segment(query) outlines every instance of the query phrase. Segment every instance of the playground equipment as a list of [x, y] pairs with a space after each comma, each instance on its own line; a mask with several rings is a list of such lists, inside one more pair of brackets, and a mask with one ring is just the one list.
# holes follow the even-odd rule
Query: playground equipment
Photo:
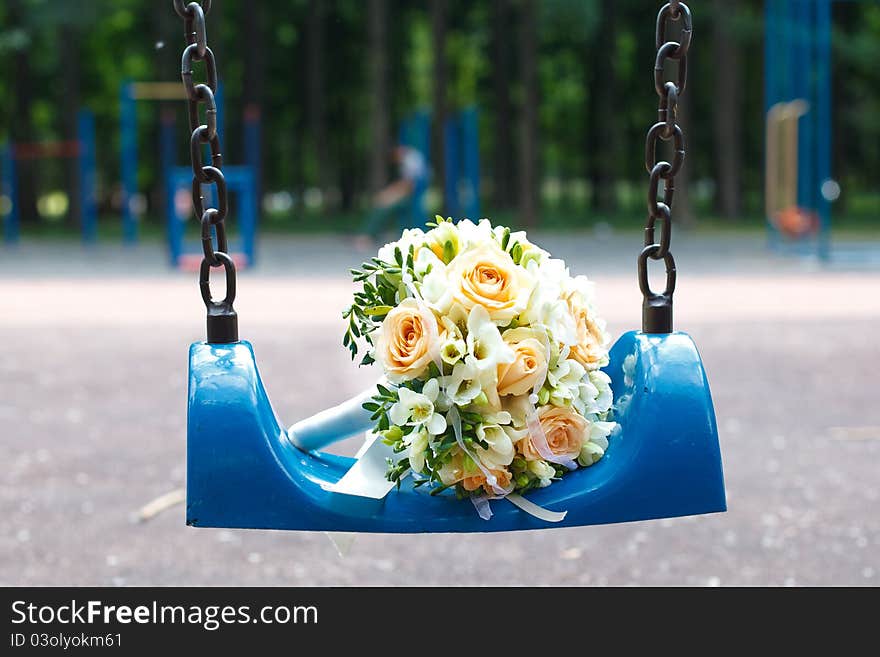
[[478, 114], [476, 108], [471, 107], [462, 110], [447, 119], [444, 131], [446, 197], [448, 201], [447, 214], [454, 217], [466, 217], [475, 220], [480, 219], [480, 199]]
[[[190, 347], [187, 446], [187, 524], [194, 526], [380, 532], [480, 532], [541, 528], [549, 525], [512, 507], [500, 509], [488, 523], [478, 518], [469, 505], [457, 504], [445, 495], [433, 496], [406, 483], [381, 501], [326, 492], [321, 485], [337, 482], [354, 460], [314, 451], [369, 427], [368, 414], [349, 413], [352, 402], [321, 413], [321, 421], [297, 423], [298, 431], [289, 433], [278, 420], [261, 381], [251, 344], [239, 340], [237, 314], [233, 307], [236, 293], [236, 267], [224, 249], [223, 186], [218, 184], [218, 209], [209, 208], [202, 214], [204, 257], [200, 269], [200, 291], [207, 310], [207, 340]], [[686, 4], [664, 4], [657, 21], [655, 77], [661, 120], [648, 131], [649, 208], [645, 244], [638, 258], [638, 280], [643, 296], [642, 331], [623, 334], [611, 350], [608, 371], [618, 403], [614, 414], [622, 429], [599, 464], [570, 473], [563, 481], [529, 495], [536, 504], [569, 511], [561, 525], [584, 525], [723, 511], [726, 505], [717, 431], [712, 401], [701, 359], [690, 336], [672, 329], [672, 299], [677, 275], [670, 250], [673, 183], [684, 157], [683, 135], [676, 121], [676, 102], [684, 90], [687, 52], [691, 41], [691, 16]], [[216, 69], [206, 42], [203, 7], [179, 1], [174, 6], [187, 25], [189, 38], [183, 61], [200, 57], [206, 60], [208, 83], [194, 86], [190, 69], [183, 69], [194, 139], [212, 142], [212, 152], [221, 150], [210, 125], [199, 125], [199, 104], [211, 102]], [[664, 260], [667, 286], [661, 294], [650, 290], [647, 261]], [[211, 297], [210, 269], [223, 266], [226, 279], [226, 297], [219, 302]], [[657, 159], [656, 140], [675, 141], [673, 162]], [[664, 62], [678, 63], [677, 82], [663, 82]], [[665, 32], [670, 21], [682, 26], [680, 42], [666, 41]], [[218, 181], [223, 175], [219, 168], [203, 167], [202, 173]], [[656, 221], [660, 219], [661, 237], [655, 242]], [[662, 181], [663, 201], [657, 198]]]
[[[200, 261], [199, 249], [186, 241], [186, 227], [192, 212], [192, 205], [177, 203], [181, 190], [190, 190], [192, 183], [192, 168], [188, 166], [175, 166], [176, 152], [174, 134], [175, 118], [173, 113], [163, 111], [160, 115], [160, 167], [164, 190], [167, 241], [170, 264], [186, 270], [197, 268]], [[186, 97], [178, 83], [162, 82], [126, 82], [121, 89], [122, 147], [121, 163], [123, 196], [123, 232], [126, 243], [136, 243], [138, 238], [138, 220], [133, 201], [137, 192], [138, 155], [136, 109], [137, 101], [178, 101]], [[260, 111], [254, 105], [245, 108], [244, 127], [246, 164], [227, 168], [226, 184], [237, 196], [236, 214], [240, 238], [233, 247], [232, 256], [240, 267], [251, 265], [255, 262], [256, 251], [255, 247], [259, 197], [257, 190], [260, 156]], [[222, 85], [218, 84], [215, 96], [217, 131], [221, 139], [223, 134], [223, 100]], [[202, 184], [202, 191], [209, 203], [213, 202], [212, 187]]]
[[[443, 136], [445, 171], [445, 196], [449, 202], [443, 210], [447, 215], [457, 217], [480, 218], [479, 173], [479, 146], [478, 113], [476, 108], [469, 107], [451, 115], [445, 121]], [[399, 130], [399, 143], [420, 151], [427, 162], [431, 162], [430, 153], [432, 117], [428, 111], [419, 111], [406, 118], [401, 124]], [[430, 182], [426, 180], [419, 183], [411, 196], [409, 225], [414, 227], [423, 225], [428, 215], [424, 197]]]
[[17, 161], [53, 158], [75, 158], [78, 166], [78, 189], [69, 191], [79, 195], [80, 214], [78, 220], [83, 242], [92, 243], [97, 239], [97, 211], [95, 130], [94, 115], [89, 111], [84, 109], [79, 111], [77, 119], [77, 138], [71, 141], [44, 141], [29, 143], [8, 143], [0, 147], [0, 166], [2, 170], [0, 188], [4, 197], [8, 200], [3, 225], [4, 240], [8, 243], [18, 242], [20, 235], [20, 211], [17, 184]]
[[765, 101], [766, 121], [765, 204], [770, 246], [781, 251], [815, 257], [826, 263], [855, 264], [880, 263], [880, 256], [868, 247], [845, 247], [833, 244], [831, 204], [837, 197], [840, 189], [831, 174], [832, 98], [830, 66], [831, 52], [832, 0], [768, 0], [765, 4]]

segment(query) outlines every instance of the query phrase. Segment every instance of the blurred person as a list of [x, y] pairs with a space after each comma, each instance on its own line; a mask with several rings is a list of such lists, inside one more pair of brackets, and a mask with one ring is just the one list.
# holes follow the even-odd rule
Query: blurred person
[[371, 250], [377, 241], [390, 216], [396, 213], [400, 230], [409, 227], [410, 214], [408, 206], [414, 195], [423, 193], [427, 185], [429, 174], [428, 164], [423, 154], [418, 149], [398, 143], [391, 152], [391, 160], [398, 168], [398, 178], [376, 193], [373, 199], [373, 206], [360, 234], [355, 239], [355, 247], [363, 251]]

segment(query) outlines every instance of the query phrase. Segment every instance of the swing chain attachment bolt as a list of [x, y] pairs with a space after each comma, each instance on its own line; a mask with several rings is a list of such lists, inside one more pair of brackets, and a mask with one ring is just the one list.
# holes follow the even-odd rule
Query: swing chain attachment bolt
[[[236, 291], [236, 270], [234, 262], [228, 253], [225, 221], [228, 211], [227, 188], [222, 168], [222, 152], [217, 126], [216, 94], [218, 83], [215, 55], [208, 46], [205, 16], [210, 12], [211, 0], [187, 3], [183, 0], [173, 0], [174, 11], [183, 19], [186, 44], [181, 61], [181, 77], [187, 100], [188, 117], [191, 131], [190, 152], [193, 173], [192, 186], [192, 200], [195, 216], [200, 220], [203, 257], [199, 271], [199, 283], [201, 295], [207, 310], [207, 342], [213, 344], [233, 343], [239, 341], [237, 315], [233, 307]], [[210, 280], [211, 268], [224, 267], [226, 282], [226, 293], [223, 301], [215, 301], [211, 295]], [[193, 80], [193, 62], [204, 62], [205, 82], [196, 84]], [[203, 185], [215, 185], [216, 208], [206, 202]], [[211, 164], [202, 163], [206, 144], [210, 149]], [[205, 105], [205, 121], [201, 120], [199, 105]]]
[[[662, 6], [657, 16], [655, 39], [657, 51], [654, 68], [654, 86], [659, 99], [657, 122], [648, 130], [645, 147], [645, 166], [650, 175], [647, 196], [648, 216], [646, 221], [644, 246], [637, 259], [639, 286], [643, 296], [642, 331], [646, 333], [671, 333], [673, 329], [673, 296], [676, 280], [676, 265], [670, 250], [671, 243], [673, 198], [675, 189], [675, 177], [680, 171], [685, 159], [685, 145], [683, 131], [677, 123], [679, 101], [687, 82], [687, 56], [692, 40], [692, 17], [689, 7], [681, 1], [672, 0]], [[648, 274], [648, 260], [664, 260], [666, 272], [666, 283], [662, 293], [651, 290]], [[671, 161], [657, 158], [657, 141], [672, 142]], [[670, 23], [678, 23], [680, 27], [677, 41], [667, 39], [667, 29]], [[664, 79], [668, 61], [677, 65], [673, 81]], [[656, 240], [656, 223], [660, 220], [660, 238]], [[659, 199], [662, 180], [663, 198]]]

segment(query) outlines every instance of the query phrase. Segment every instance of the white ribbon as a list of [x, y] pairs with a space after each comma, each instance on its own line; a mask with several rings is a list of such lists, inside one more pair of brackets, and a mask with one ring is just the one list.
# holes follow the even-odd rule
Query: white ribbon
[[506, 499], [523, 511], [534, 517], [544, 521], [554, 523], [562, 521], [567, 516], [567, 511], [561, 512], [555, 512], [544, 508], [526, 499], [518, 494], [513, 493], [506, 496]]
[[[529, 405], [526, 415], [526, 421], [532, 446], [544, 460], [564, 466], [569, 470], [577, 469], [577, 464], [571, 459], [556, 455], [550, 450], [546, 435], [541, 425], [537, 412], [538, 393], [543, 385], [544, 381], [536, 381], [531, 394], [528, 399]], [[545, 332], [539, 332], [545, 351], [548, 370], [551, 356], [549, 341]]]
[[495, 494], [502, 496], [506, 495], [514, 489], [513, 483], [507, 488], [502, 487], [498, 484], [496, 476], [482, 464], [480, 460], [468, 450], [463, 440], [461, 422], [460, 416], [457, 407], [453, 404], [447, 414], [447, 420], [452, 425], [456, 440], [460, 448], [477, 466], [485, 477], [490, 486]]

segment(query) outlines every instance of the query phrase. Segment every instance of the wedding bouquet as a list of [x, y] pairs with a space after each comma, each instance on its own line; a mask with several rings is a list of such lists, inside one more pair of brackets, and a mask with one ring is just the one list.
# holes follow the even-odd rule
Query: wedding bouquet
[[343, 342], [354, 358], [366, 346], [361, 364], [380, 363], [385, 379], [365, 406], [379, 436], [400, 458], [388, 460], [387, 479], [398, 482], [411, 472], [416, 486], [430, 484], [433, 494], [453, 487], [459, 497], [491, 499], [548, 486], [577, 468], [591, 466], [603, 457], [616, 424], [608, 419], [613, 400], [609, 377], [601, 369], [608, 361], [606, 325], [595, 309], [593, 284], [583, 276], [571, 276], [565, 263], [528, 241], [526, 234], [483, 221], [454, 221], [437, 217], [428, 230], [406, 229], [400, 239], [381, 248], [378, 255], [351, 274], [361, 287], [343, 316], [349, 321]]

